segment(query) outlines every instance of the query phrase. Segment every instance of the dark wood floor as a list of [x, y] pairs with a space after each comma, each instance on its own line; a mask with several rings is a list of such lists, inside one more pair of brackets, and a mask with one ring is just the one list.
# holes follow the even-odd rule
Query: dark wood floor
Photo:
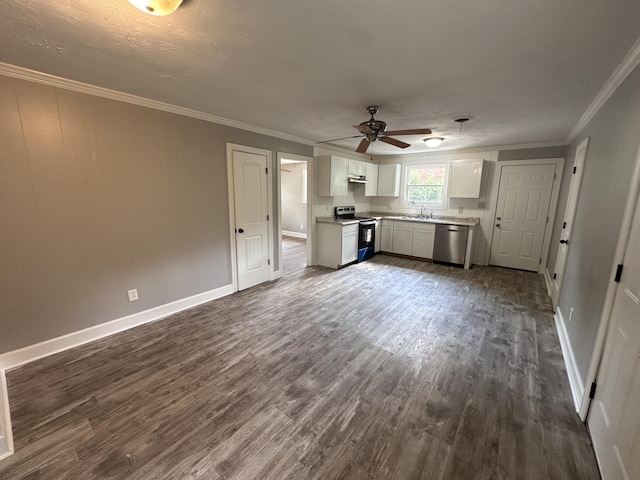
[[306, 250], [307, 246], [306, 239], [283, 235], [282, 238], [282, 249], [283, 257], [282, 262], [283, 274], [294, 272], [304, 268], [307, 266], [307, 257]]
[[313, 267], [153, 323], [7, 372], [17, 454], [0, 464], [1, 479], [370, 479], [599, 479], [599, 475], [588, 435], [573, 409], [549, 301], [541, 275], [487, 266], [466, 270], [380, 255], [371, 260], [336, 271]]

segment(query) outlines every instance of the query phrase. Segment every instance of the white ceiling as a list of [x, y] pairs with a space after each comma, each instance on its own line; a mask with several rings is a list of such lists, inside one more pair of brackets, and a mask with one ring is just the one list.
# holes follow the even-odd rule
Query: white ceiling
[[[358, 134], [351, 126], [368, 119], [366, 106], [373, 104], [383, 107], [376, 117], [387, 122], [389, 130], [427, 127], [446, 139], [441, 148], [461, 148], [516, 144], [563, 142], [602, 87], [640, 36], [640, 0], [538, 0], [532, 1], [478, 0], [186, 0], [176, 13], [166, 17], [153, 17], [140, 12], [124, 0], [3, 0], [0, 21], [0, 58], [2, 62], [175, 105], [314, 141]], [[413, 145], [404, 151], [376, 141], [373, 154], [425, 152], [422, 136], [400, 137]], [[474, 117], [461, 131], [452, 119], [465, 114]], [[360, 140], [356, 138], [336, 143], [354, 150]]]

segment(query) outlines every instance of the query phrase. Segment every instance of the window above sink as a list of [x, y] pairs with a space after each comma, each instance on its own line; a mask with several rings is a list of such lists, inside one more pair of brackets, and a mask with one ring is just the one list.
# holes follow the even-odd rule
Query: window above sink
[[425, 165], [412, 165], [406, 166], [403, 193], [403, 204], [410, 206], [424, 206], [434, 208], [446, 208], [446, 192], [448, 168], [447, 164], [427, 164]]

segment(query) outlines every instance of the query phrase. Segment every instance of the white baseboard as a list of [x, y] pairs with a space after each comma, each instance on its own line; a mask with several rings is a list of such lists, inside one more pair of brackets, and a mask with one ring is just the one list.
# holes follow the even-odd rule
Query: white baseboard
[[548, 268], [545, 268], [544, 277], [548, 295], [551, 297], [552, 291], [552, 282], [550, 274]]
[[4, 370], [0, 370], [0, 460], [1, 460], [11, 455], [14, 451], [10, 415], [6, 378]]
[[305, 233], [290, 231], [288, 231], [282, 230], [282, 235], [291, 236], [293, 237], [306, 239], [307, 238], [307, 234]]
[[569, 340], [565, 326], [565, 322], [559, 306], [557, 307], [554, 318], [558, 335], [562, 350], [564, 361], [568, 375], [571, 390], [576, 411], [579, 412], [584, 394], [584, 385], [581, 378]]
[[216, 289], [172, 302], [82, 330], [6, 353], [0, 355], [0, 370], [10, 369], [44, 357], [100, 339], [131, 328], [164, 318], [170, 315], [216, 299], [234, 293], [234, 286], [230, 284]]

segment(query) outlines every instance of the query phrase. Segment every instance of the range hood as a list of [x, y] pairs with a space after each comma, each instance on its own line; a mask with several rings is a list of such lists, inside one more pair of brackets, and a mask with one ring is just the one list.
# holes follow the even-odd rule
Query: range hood
[[368, 183], [368, 182], [365, 175], [360, 175], [348, 174], [347, 177], [348, 183], [357, 183], [364, 184]]

